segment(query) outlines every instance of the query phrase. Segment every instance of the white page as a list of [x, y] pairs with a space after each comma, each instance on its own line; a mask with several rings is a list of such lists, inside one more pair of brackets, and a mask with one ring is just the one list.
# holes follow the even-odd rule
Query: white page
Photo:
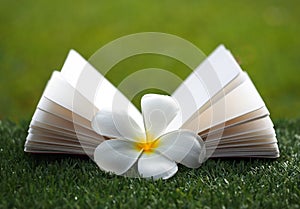
[[[211, 138], [210, 136], [210, 140], [206, 140], [206, 144], [213, 143], [211, 144], [215, 144], [215, 141], [217, 141], [217, 143], [222, 143], [225, 141], [236, 141], [236, 143], [239, 143], [238, 140], [246, 138], [257, 138], [269, 136], [275, 136], [275, 132], [273, 128], [267, 128], [259, 131], [257, 131], [250, 133], [244, 134], [244, 133], [232, 136], [225, 136], [225, 138], [223, 134], [221, 141], [218, 135], [217, 135], [216, 139], [213, 139], [213, 135]], [[208, 136], [203, 136], [201, 135], [202, 138], [204, 138]]]
[[[90, 64], [76, 52], [72, 49], [69, 54], [61, 71], [62, 76], [64, 77], [66, 81], [90, 102], [96, 106], [99, 110], [120, 111], [125, 111], [133, 118], [137, 121], [140, 126], [143, 125], [143, 121], [142, 116], [138, 109], [115, 87]], [[75, 96], [73, 106], [76, 109], [81, 109], [80, 104], [80, 98], [77, 102], [77, 96]]]
[[79, 143], [78, 141], [76, 142], [69, 140], [67, 140], [64, 138], [59, 137], [55, 136], [50, 136], [34, 134], [29, 133], [28, 138], [29, 140], [34, 142], [50, 144], [62, 146], [66, 146], [74, 148], [78, 148], [85, 147], [94, 148], [99, 144], [97, 143], [92, 144], [90, 143]]
[[221, 45], [209, 55], [185, 81], [176, 89], [172, 95], [172, 97], [176, 99], [180, 106], [182, 111], [182, 115], [177, 117], [171, 125], [169, 129], [173, 129], [180, 128], [181, 124], [184, 123], [199, 109], [215, 95], [219, 92], [230, 82], [242, 72], [240, 67], [234, 59], [230, 52], [222, 45]]
[[[235, 89], [230, 92], [212, 106], [203, 112], [200, 116], [196, 117], [192, 120], [183, 125], [183, 127], [197, 132], [200, 132], [218, 124], [225, 122], [254, 111], [259, 109], [265, 106], [264, 102], [257, 91], [249, 77], [242, 84]], [[212, 121], [211, 119], [213, 114], [213, 110], [218, 108], [219, 109], [223, 108], [225, 112], [225, 117], [223, 121]]]
[[[246, 123], [244, 123], [224, 129], [222, 135], [222, 139], [224, 136], [228, 137], [232, 137], [243, 134], [248, 134], [253, 133], [264, 130], [269, 129], [273, 130], [273, 124], [270, 118], [269, 117], [265, 117], [259, 119], [250, 121]], [[218, 135], [219, 131], [219, 130], [211, 132], [208, 134], [211, 136], [215, 134]]]
[[[64, 133], [60, 133], [56, 131], [48, 129], [41, 128], [39, 127], [33, 126], [29, 129], [28, 133], [29, 133], [33, 135], [40, 136], [40, 139], [43, 139], [43, 136], [50, 137], [54, 137], [59, 138], [64, 141], [69, 141], [75, 143], [79, 143], [77, 135], [73, 133], [74, 134]], [[87, 144], [93, 144], [97, 143], [98, 145], [98, 140], [92, 139], [87, 136], [86, 138], [90, 140], [87, 141], [87, 139], [84, 143]], [[79, 142], [81, 143], [83, 143], [84, 142]]]
[[[62, 145], [58, 145], [50, 143], [40, 142], [34, 141], [34, 136], [30, 136], [31, 139], [32, 137], [32, 142], [31, 140], [27, 141], [25, 145], [28, 150], [33, 149], [38, 150], [37, 152], [44, 150], [46, 150], [50, 151], [50, 154], [53, 151], [55, 151], [59, 153], [78, 154], [85, 154], [85, 150], [89, 151], [89, 155], [91, 153], [93, 153], [94, 148], [91, 147], [75, 147]], [[51, 142], [51, 138], [48, 138], [49, 142]], [[82, 148], [83, 148], [85, 149], [83, 150]]]
[[43, 96], [63, 107], [66, 109], [73, 111], [73, 97], [75, 93], [80, 101], [80, 108], [77, 108], [74, 112], [84, 118], [90, 121], [91, 121], [94, 115], [93, 111], [94, 112], [97, 111], [97, 110], [92, 103], [90, 103], [87, 99], [77, 92], [76, 94], [76, 91], [71, 85], [64, 80], [60, 74], [60, 73], [55, 71], [52, 75], [52, 76], [48, 83], [44, 92]]
[[93, 137], [80, 133], [76, 132], [68, 131], [64, 129], [56, 127], [52, 125], [37, 121], [32, 121], [30, 128], [28, 132], [31, 132], [31, 130], [38, 130], [46, 133], [50, 133], [54, 135], [57, 135], [69, 138], [73, 138], [74, 140], [78, 141], [79, 137], [81, 141], [80, 142], [85, 141], [83, 142], [89, 141], [87, 142], [99, 143], [105, 140], [104, 137], [98, 135], [97, 137]]
[[[32, 123], [34, 126], [34, 122], [37, 121], [41, 123], [47, 124], [60, 129], [66, 130], [66, 132], [71, 132], [75, 133], [74, 124], [71, 122], [58, 117], [52, 114], [46, 112], [42, 110], [37, 109], [34, 114], [31, 125]], [[99, 135], [93, 131], [84, 127], [78, 127], [76, 131], [77, 131], [77, 134], [81, 134], [95, 139], [99, 138]]]
[[73, 121], [73, 115], [76, 113], [74, 113], [70, 110], [63, 107], [43, 96], [42, 97], [38, 104], [38, 109], [40, 109], [44, 111], [54, 115], [58, 117], [59, 118], [61, 118], [70, 122], [77, 122], [77, 125], [81, 125], [81, 126], [90, 130], [93, 130], [91, 126], [91, 122], [88, 120], [82, 117], [79, 119], [80, 116], [75, 116], [77, 117], [77, 121]]

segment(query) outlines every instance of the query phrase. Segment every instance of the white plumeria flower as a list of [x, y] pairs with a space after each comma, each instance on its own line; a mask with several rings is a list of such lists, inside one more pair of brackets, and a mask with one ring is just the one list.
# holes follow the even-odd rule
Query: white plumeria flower
[[143, 124], [139, 124], [127, 114], [107, 112], [108, 111], [99, 111], [95, 116], [92, 122], [93, 129], [99, 134], [111, 138], [98, 145], [94, 153], [94, 160], [101, 169], [108, 172], [112, 172], [118, 175], [129, 175], [133, 170], [140, 176], [146, 178], [152, 178], [156, 179], [161, 178], [166, 179], [171, 177], [178, 171], [177, 162], [191, 168], [198, 168], [205, 159], [205, 145], [200, 136], [188, 130], [178, 130], [165, 133], [168, 126], [179, 112], [179, 106], [172, 97], [163, 95], [151, 94], [147, 94], [142, 97], [141, 103], [141, 107], [143, 119]]

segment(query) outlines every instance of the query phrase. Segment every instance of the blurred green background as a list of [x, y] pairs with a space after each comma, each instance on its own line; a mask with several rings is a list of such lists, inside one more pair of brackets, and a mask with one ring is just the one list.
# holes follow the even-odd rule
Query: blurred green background
[[[68, 52], [72, 48], [81, 53], [85, 58], [89, 58], [95, 51], [105, 44], [122, 36], [138, 32], [153, 31], [169, 33], [177, 35], [190, 41], [208, 54], [221, 43], [231, 50], [240, 63], [243, 69], [250, 75], [269, 108], [273, 118], [291, 118], [300, 116], [300, 59], [298, 50], [300, 46], [300, 1], [223, 1], [219, 0], [205, 1], [196, 0], [192, 1], [167, 0], [155, 1], [151, 0], [117, 1], [75, 1], [67, 0], [39, 1], [29, 0], [25, 1], [9, 0], [0, 0], [0, 118], [9, 118], [14, 120], [27, 119], [32, 115], [44, 88], [53, 70], [61, 68]], [[111, 75], [109, 79], [117, 85], [119, 76], [131, 70], [127, 66]]]

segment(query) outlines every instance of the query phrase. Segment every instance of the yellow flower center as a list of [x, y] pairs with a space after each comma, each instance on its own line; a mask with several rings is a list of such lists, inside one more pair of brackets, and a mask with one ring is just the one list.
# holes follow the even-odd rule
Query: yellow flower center
[[135, 143], [135, 147], [138, 151], [142, 150], [146, 153], [149, 154], [154, 152], [155, 148], [157, 148], [159, 143], [159, 140], [155, 140], [157, 141], [147, 142], [139, 142]]

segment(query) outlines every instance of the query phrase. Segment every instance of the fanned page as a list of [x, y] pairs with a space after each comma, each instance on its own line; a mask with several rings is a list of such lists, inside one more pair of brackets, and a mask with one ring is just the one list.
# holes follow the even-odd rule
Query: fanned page
[[[85, 154], [92, 155], [96, 146], [100, 144], [105, 138], [97, 134], [91, 127], [91, 121], [95, 113], [100, 109], [108, 110], [113, 108], [113, 99], [117, 98], [120, 105], [128, 111], [131, 116], [142, 121], [142, 116], [134, 105], [117, 89], [96, 70], [82, 58], [79, 54], [72, 50], [69, 54], [61, 72], [54, 72], [48, 82], [31, 121], [25, 146], [25, 152], [46, 153], [60, 153]], [[98, 92], [93, 88], [99, 88], [99, 82], [101, 87]], [[92, 91], [98, 94], [93, 96]]]
[[[222, 89], [209, 97], [204, 94], [201, 101], [195, 105], [195, 109], [189, 111], [191, 116], [185, 120], [182, 128], [193, 130], [198, 133], [206, 142], [208, 155], [212, 157], [257, 157], [274, 158], [279, 157], [279, 151], [276, 137], [272, 122], [269, 116], [269, 113], [261, 97], [247, 74], [241, 70], [239, 66], [229, 51], [224, 46], [220, 46], [195, 71], [201, 79], [195, 79], [195, 73], [188, 77], [180, 87], [174, 92], [173, 96], [178, 100], [180, 104], [187, 104], [182, 99], [185, 92], [184, 88], [192, 86], [199, 86], [196, 88], [189, 88], [194, 96], [199, 92], [205, 92], [206, 85], [201, 85], [201, 81], [205, 80], [208, 83], [213, 81], [208, 78], [201, 75], [197, 71], [203, 72], [203, 68], [211, 68], [217, 75], [221, 75], [220, 79], [220, 83], [224, 85]], [[234, 78], [225, 84], [224, 79], [230, 80], [230, 78]], [[229, 78], [224, 75], [224, 73], [232, 76]]]
[[[221, 45], [175, 90], [172, 96], [180, 105], [182, 112], [168, 127], [169, 131], [180, 128], [192, 130], [200, 135], [205, 142], [208, 157], [251, 157], [274, 158], [279, 157], [279, 152], [273, 124], [270, 118], [269, 113], [262, 99], [247, 74], [242, 70], [229, 51]], [[95, 148], [102, 142], [107, 139], [94, 131], [90, 123], [98, 110], [113, 110], [113, 99], [118, 98], [118, 106], [129, 111], [129, 115], [139, 121], [143, 120], [139, 111], [126, 97], [75, 51], [71, 50], [60, 73], [55, 71], [48, 82], [30, 124], [24, 150], [33, 153], [50, 153], [87, 154], [92, 156]]]

